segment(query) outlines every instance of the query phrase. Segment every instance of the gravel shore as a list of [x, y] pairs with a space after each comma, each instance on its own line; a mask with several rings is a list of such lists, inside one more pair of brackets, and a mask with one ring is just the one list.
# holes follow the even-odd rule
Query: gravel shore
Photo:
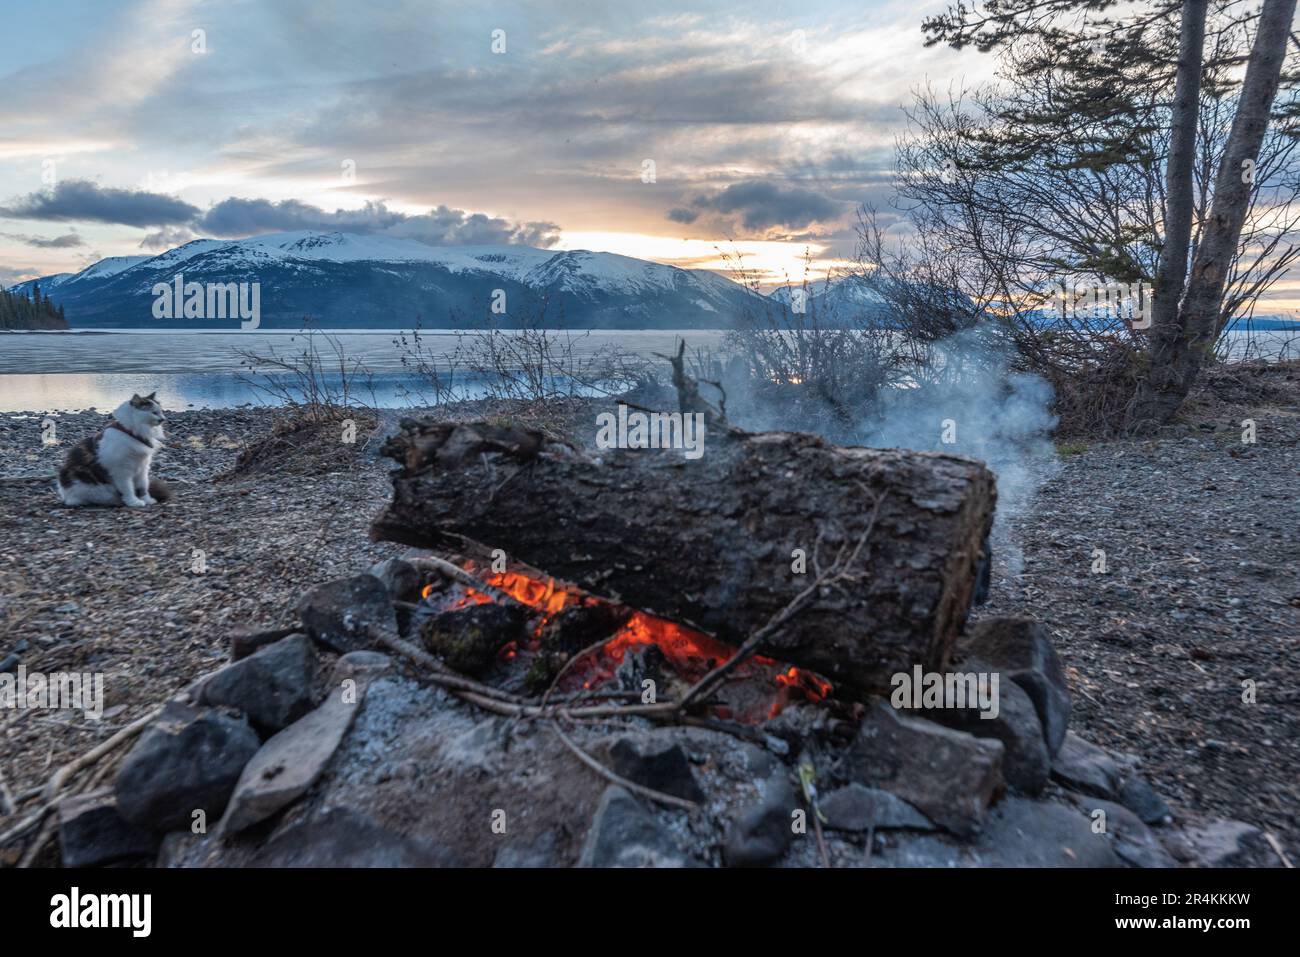
[[[1266, 394], [1210, 394], [1192, 406], [1179, 434], [1157, 440], [1071, 444], [1030, 510], [1010, 530], [1024, 557], [1020, 567], [999, 555], [991, 600], [978, 614], [1027, 614], [1046, 621], [1053, 634], [1074, 694], [1074, 729], [1104, 746], [1140, 756], [1148, 778], [1180, 816], [1238, 818], [1275, 834], [1293, 861], [1300, 860], [1300, 701], [1293, 683], [1300, 659], [1300, 375], [1294, 370]], [[245, 409], [170, 414], [168, 447], [157, 458], [156, 473], [174, 482], [172, 503], [145, 509], [64, 509], [48, 483], [0, 483], [0, 658], [34, 671], [103, 672], [106, 716], [96, 724], [77, 711], [0, 711], [0, 781], [16, 795], [42, 784], [54, 768], [93, 746], [226, 658], [232, 628], [287, 624], [302, 590], [402, 551], [401, 547], [367, 540], [368, 521], [389, 494], [388, 461], [377, 458], [376, 423], [364, 422], [352, 446], [332, 441], [299, 453], [290, 437], [245, 474], [219, 480], [246, 446], [274, 430], [277, 412]], [[57, 414], [57, 445], [42, 445], [40, 415], [0, 415], [0, 471], [6, 478], [54, 473], [68, 446], [104, 424], [101, 413]], [[1243, 445], [1241, 420], [1256, 420], [1257, 442]], [[1255, 703], [1243, 703], [1243, 682], [1253, 682]], [[1106, 572], [1093, 573], [1098, 549], [1105, 551]]]

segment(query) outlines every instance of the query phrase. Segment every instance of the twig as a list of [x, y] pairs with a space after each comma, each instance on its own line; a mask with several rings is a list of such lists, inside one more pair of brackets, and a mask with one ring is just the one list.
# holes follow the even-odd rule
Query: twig
[[0, 767], [0, 812], [5, 816], [10, 816], [16, 813], [16, 807], [13, 796], [9, 788], [4, 774], [3, 767]]
[[[25, 835], [42, 823], [49, 812], [54, 809], [59, 790], [72, 774], [93, 763], [123, 743], [139, 734], [164, 709], [160, 706], [120, 730], [94, 748], [57, 769], [40, 791], [42, 802], [38, 808], [16, 825], [0, 835], [0, 848]], [[38, 838], [38, 845], [42, 843]]]
[[426, 566], [474, 590], [487, 595], [500, 602], [509, 605], [519, 604], [514, 598], [502, 590], [477, 578], [451, 562], [432, 556], [410, 557], [406, 560], [417, 567]]
[[566, 735], [557, 722], [553, 721], [549, 724], [568, 749], [585, 765], [610, 782], [656, 802], [689, 811], [698, 809], [699, 804], [643, 786], [620, 776], [600, 763], [584, 751]]
[[431, 670], [433, 674], [423, 676], [432, 682], [459, 691], [466, 691], [518, 705], [526, 699], [491, 687], [463, 676], [450, 670], [430, 654], [385, 630], [371, 629], [371, 635], [379, 643], [413, 662]]
[[1264, 837], [1281, 860], [1285, 868], [1289, 869], [1293, 869], [1294, 865], [1288, 857], [1285, 852], [1276, 836], [1270, 832], [1264, 832]]

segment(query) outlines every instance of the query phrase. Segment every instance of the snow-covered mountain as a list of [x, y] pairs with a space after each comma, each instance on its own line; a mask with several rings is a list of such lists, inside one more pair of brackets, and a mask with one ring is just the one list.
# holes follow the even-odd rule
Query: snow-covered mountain
[[[72, 327], [172, 327], [222, 329], [238, 327], [233, 319], [154, 319], [154, 285], [173, 282], [179, 274], [185, 283], [259, 283], [261, 328], [298, 328], [306, 316], [325, 327], [394, 328], [534, 323], [575, 328], [697, 328], [730, 326], [744, 311], [762, 306], [762, 300], [745, 287], [710, 272], [682, 269], [605, 252], [547, 250], [523, 246], [438, 247], [395, 237], [332, 232], [299, 231], [229, 241], [198, 239], [153, 257], [116, 257], [99, 262], [78, 273], [46, 277], [14, 287], [25, 293], [35, 283], [64, 309]], [[492, 312], [493, 301], [501, 302], [504, 292], [504, 314]]]
[[827, 325], [853, 324], [865, 317], [884, 319], [888, 314], [888, 307], [885, 299], [862, 276], [849, 275], [800, 285], [787, 284], [771, 291], [767, 297], [790, 310], [802, 293], [804, 313]]

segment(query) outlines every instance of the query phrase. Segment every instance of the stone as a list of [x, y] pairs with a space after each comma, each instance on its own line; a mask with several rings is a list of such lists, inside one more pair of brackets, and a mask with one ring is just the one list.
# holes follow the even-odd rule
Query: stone
[[696, 866], [679, 848], [670, 832], [627, 789], [611, 784], [603, 793], [579, 857], [578, 866], [587, 868], [630, 867], [679, 868]]
[[492, 866], [496, 868], [516, 869], [520, 868], [539, 869], [549, 868], [555, 866], [558, 841], [556, 833], [548, 830], [541, 833], [531, 842], [519, 840], [505, 845], [495, 855]]
[[334, 664], [329, 680], [330, 686], [337, 687], [346, 679], [358, 680], [363, 678], [369, 680], [394, 671], [396, 667], [395, 663], [389, 655], [380, 652], [363, 650], [349, 653], [339, 657]]
[[341, 654], [366, 648], [373, 642], [372, 636], [379, 633], [396, 634], [396, 620], [391, 596], [383, 582], [374, 575], [363, 574], [322, 584], [308, 591], [299, 602], [298, 611], [302, 623], [313, 640]]
[[573, 654], [604, 638], [611, 636], [630, 616], [631, 610], [625, 607], [606, 602], [595, 602], [588, 604], [569, 605], [550, 617], [541, 628], [539, 638], [543, 648]]
[[317, 670], [317, 656], [305, 634], [294, 634], [265, 647], [251, 655], [220, 670], [203, 684], [200, 698], [203, 704], [228, 707], [244, 712], [258, 731], [265, 735], [274, 734], [300, 718], [313, 708], [312, 692]]
[[705, 796], [694, 776], [687, 755], [677, 743], [652, 736], [639, 737], [624, 737], [615, 742], [610, 751], [614, 772], [624, 778], [648, 788], [698, 803], [704, 802]]
[[277, 628], [273, 629], [236, 629], [231, 632], [231, 661], [241, 661], [261, 648], [287, 637], [297, 632], [297, 628]]
[[289, 827], [266, 844], [249, 863], [253, 867], [288, 868], [436, 868], [457, 867], [461, 864], [450, 850], [433, 841], [410, 837], [381, 826], [368, 816], [347, 808], [333, 808], [314, 819]]
[[793, 812], [797, 806], [795, 793], [783, 768], [767, 779], [760, 803], [743, 810], [730, 825], [723, 847], [723, 860], [728, 867], [761, 867], [776, 863], [783, 857], [793, 841]]
[[422, 575], [412, 564], [399, 558], [390, 558], [374, 564], [368, 572], [384, 583], [393, 599], [410, 602], [415, 602], [421, 597]]
[[1117, 801], [1131, 811], [1144, 823], [1150, 825], [1169, 824], [1173, 818], [1171, 810], [1163, 799], [1141, 775], [1135, 773], [1129, 775], [1120, 788]]
[[1055, 755], [1064, 742], [1071, 711], [1071, 701], [1062, 666], [1042, 624], [1027, 618], [997, 617], [978, 622], [961, 645], [963, 649], [988, 662], [1005, 677], [1020, 686], [1027, 694], [1035, 707], [1045, 738], [1049, 756]]
[[1215, 820], [1203, 826], [1185, 829], [1184, 836], [1194, 852], [1196, 861], [1203, 867], [1236, 867], [1249, 866], [1257, 854], [1268, 851], [1267, 843], [1261, 830], [1244, 822], [1228, 820]]
[[1124, 806], [1103, 799], [1074, 795], [1072, 799], [1076, 806], [1095, 824], [1097, 811], [1104, 812], [1105, 833], [1111, 838], [1114, 851], [1120, 858], [1131, 866], [1139, 868], [1157, 868], [1176, 867], [1177, 863], [1156, 836], [1138, 816]]
[[955, 841], [943, 835], [898, 831], [877, 834], [877, 843], [884, 845], [868, 861], [873, 867], [1080, 868], [1120, 867], [1123, 863], [1115, 853], [1107, 836], [1093, 833], [1088, 818], [1077, 809], [1053, 802], [1009, 796], [990, 811], [980, 834], [968, 841]]
[[268, 818], [304, 794], [320, 776], [337, 749], [360, 707], [367, 685], [361, 681], [355, 690], [355, 699], [350, 701], [342, 688], [333, 688], [319, 707], [269, 739], [245, 766], [230, 798], [225, 814], [217, 826], [217, 833], [223, 836], [235, 833]]
[[885, 789], [911, 804], [940, 826], [963, 837], [978, 833], [988, 805], [1002, 788], [1001, 767], [1004, 749], [1000, 741], [979, 738], [924, 720], [902, 717], [887, 704], [879, 702], [869, 710], [843, 760], [844, 776], [863, 785]]
[[59, 805], [59, 841], [62, 866], [73, 868], [92, 867], [144, 858], [153, 858], [159, 846], [160, 838], [157, 832], [128, 823], [118, 812], [113, 788], [107, 787], [82, 795], [76, 795], [63, 799]]
[[[926, 711], [925, 716], [946, 726], [983, 738], [997, 739], [1004, 745], [1001, 773], [1007, 784], [1024, 794], [1033, 795], [1040, 793], [1048, 781], [1051, 767], [1047, 744], [1037, 712], [1028, 694], [1005, 674], [1001, 673], [998, 678], [997, 715], [990, 718], [976, 708], [939, 708]], [[992, 674], [997, 670], [992, 664], [971, 656], [963, 663], [962, 670], [982, 674]]]
[[132, 824], [158, 831], [191, 827], [195, 812], [202, 810], [210, 823], [220, 817], [244, 767], [261, 746], [257, 735], [247, 723], [213, 710], [202, 710], [170, 701], [160, 716], [144, 732], [123, 761], [114, 785], [118, 811]]
[[1125, 770], [1108, 752], [1074, 733], [1069, 731], [1059, 752], [1053, 757], [1051, 773], [1054, 778], [1067, 787], [1081, 793], [1110, 800], [1117, 798]]
[[924, 831], [937, 830], [936, 825], [909, 804], [889, 792], [876, 788], [868, 788], [856, 782], [830, 793], [820, 800], [818, 805], [829, 828], [848, 832], [864, 832], [873, 827], [877, 830], [906, 828]]
[[521, 637], [527, 614], [520, 606], [489, 602], [443, 612], [424, 619], [419, 629], [425, 648], [439, 657], [454, 671], [474, 677], [482, 677], [497, 660], [499, 652], [504, 645]]

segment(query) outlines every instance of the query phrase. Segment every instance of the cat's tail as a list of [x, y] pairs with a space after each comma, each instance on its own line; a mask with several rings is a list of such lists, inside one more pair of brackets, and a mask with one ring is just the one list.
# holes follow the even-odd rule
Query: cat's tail
[[159, 504], [165, 503], [172, 498], [172, 493], [170, 487], [163, 479], [150, 477], [148, 492], [150, 496]]

